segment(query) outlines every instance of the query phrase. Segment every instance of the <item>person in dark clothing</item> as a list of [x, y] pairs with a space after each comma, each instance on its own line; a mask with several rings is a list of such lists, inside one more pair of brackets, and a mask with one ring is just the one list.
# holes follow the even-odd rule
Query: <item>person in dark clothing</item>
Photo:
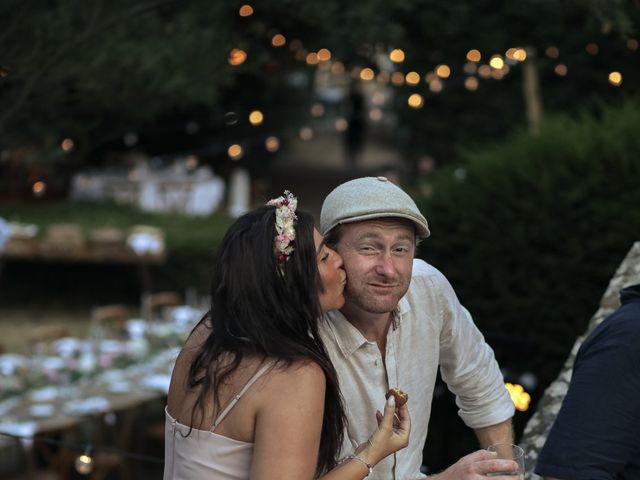
[[345, 133], [345, 144], [348, 163], [352, 167], [356, 166], [359, 154], [363, 147], [366, 127], [366, 110], [365, 99], [357, 83], [352, 83], [347, 98], [347, 129]]
[[581, 346], [576, 357], [573, 373], [568, 391], [537, 462], [535, 472], [546, 479], [585, 480], [615, 479], [620, 480], [640, 479], [640, 283], [621, 289], [620, 296], [622, 305], [593, 330]]

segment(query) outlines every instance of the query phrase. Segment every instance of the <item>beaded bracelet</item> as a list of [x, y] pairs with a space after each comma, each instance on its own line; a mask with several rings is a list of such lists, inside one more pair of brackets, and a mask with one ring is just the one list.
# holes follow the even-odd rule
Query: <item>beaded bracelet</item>
[[352, 454], [353, 455], [349, 455], [342, 461], [346, 461], [352, 459], [358, 460], [364, 464], [368, 470], [368, 471], [367, 475], [363, 478], [365, 478], [372, 474], [373, 470], [373, 465], [370, 464], [361, 458], [357, 456]]

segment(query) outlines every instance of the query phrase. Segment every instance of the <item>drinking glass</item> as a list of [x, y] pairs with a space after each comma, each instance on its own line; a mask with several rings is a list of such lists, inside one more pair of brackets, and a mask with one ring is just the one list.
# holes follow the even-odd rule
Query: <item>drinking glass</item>
[[512, 460], [517, 463], [517, 470], [490, 472], [486, 474], [487, 477], [506, 476], [513, 476], [523, 480], [525, 471], [524, 460], [525, 454], [523, 449], [520, 446], [512, 444], [493, 444], [486, 448], [487, 451], [498, 453], [495, 458]]

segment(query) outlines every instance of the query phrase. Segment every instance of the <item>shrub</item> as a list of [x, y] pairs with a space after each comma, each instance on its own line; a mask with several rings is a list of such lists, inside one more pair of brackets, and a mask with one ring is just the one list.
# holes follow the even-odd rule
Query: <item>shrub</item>
[[547, 117], [537, 138], [520, 131], [503, 143], [482, 151], [463, 153], [464, 170], [443, 170], [431, 181], [432, 195], [417, 201], [430, 222], [432, 236], [422, 244], [419, 255], [443, 271], [451, 281], [459, 296], [494, 347], [502, 365], [535, 372], [544, 387], [554, 378], [577, 335], [583, 332], [616, 268], [634, 242], [640, 238], [640, 104], [635, 100], [620, 108], [605, 108], [596, 116], [583, 115], [577, 119], [560, 116]]

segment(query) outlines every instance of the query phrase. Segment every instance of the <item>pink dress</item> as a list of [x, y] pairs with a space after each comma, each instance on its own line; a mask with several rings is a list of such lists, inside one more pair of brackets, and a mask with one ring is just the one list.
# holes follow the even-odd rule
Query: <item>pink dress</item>
[[189, 434], [190, 427], [179, 422], [171, 416], [165, 407], [165, 449], [164, 480], [197, 480], [201, 479], [240, 480], [248, 480], [250, 476], [253, 448], [254, 444], [233, 439], [214, 433], [217, 427], [231, 410], [246, 391], [273, 365], [269, 363], [261, 368], [233, 398], [218, 416], [209, 431], [192, 428]]

